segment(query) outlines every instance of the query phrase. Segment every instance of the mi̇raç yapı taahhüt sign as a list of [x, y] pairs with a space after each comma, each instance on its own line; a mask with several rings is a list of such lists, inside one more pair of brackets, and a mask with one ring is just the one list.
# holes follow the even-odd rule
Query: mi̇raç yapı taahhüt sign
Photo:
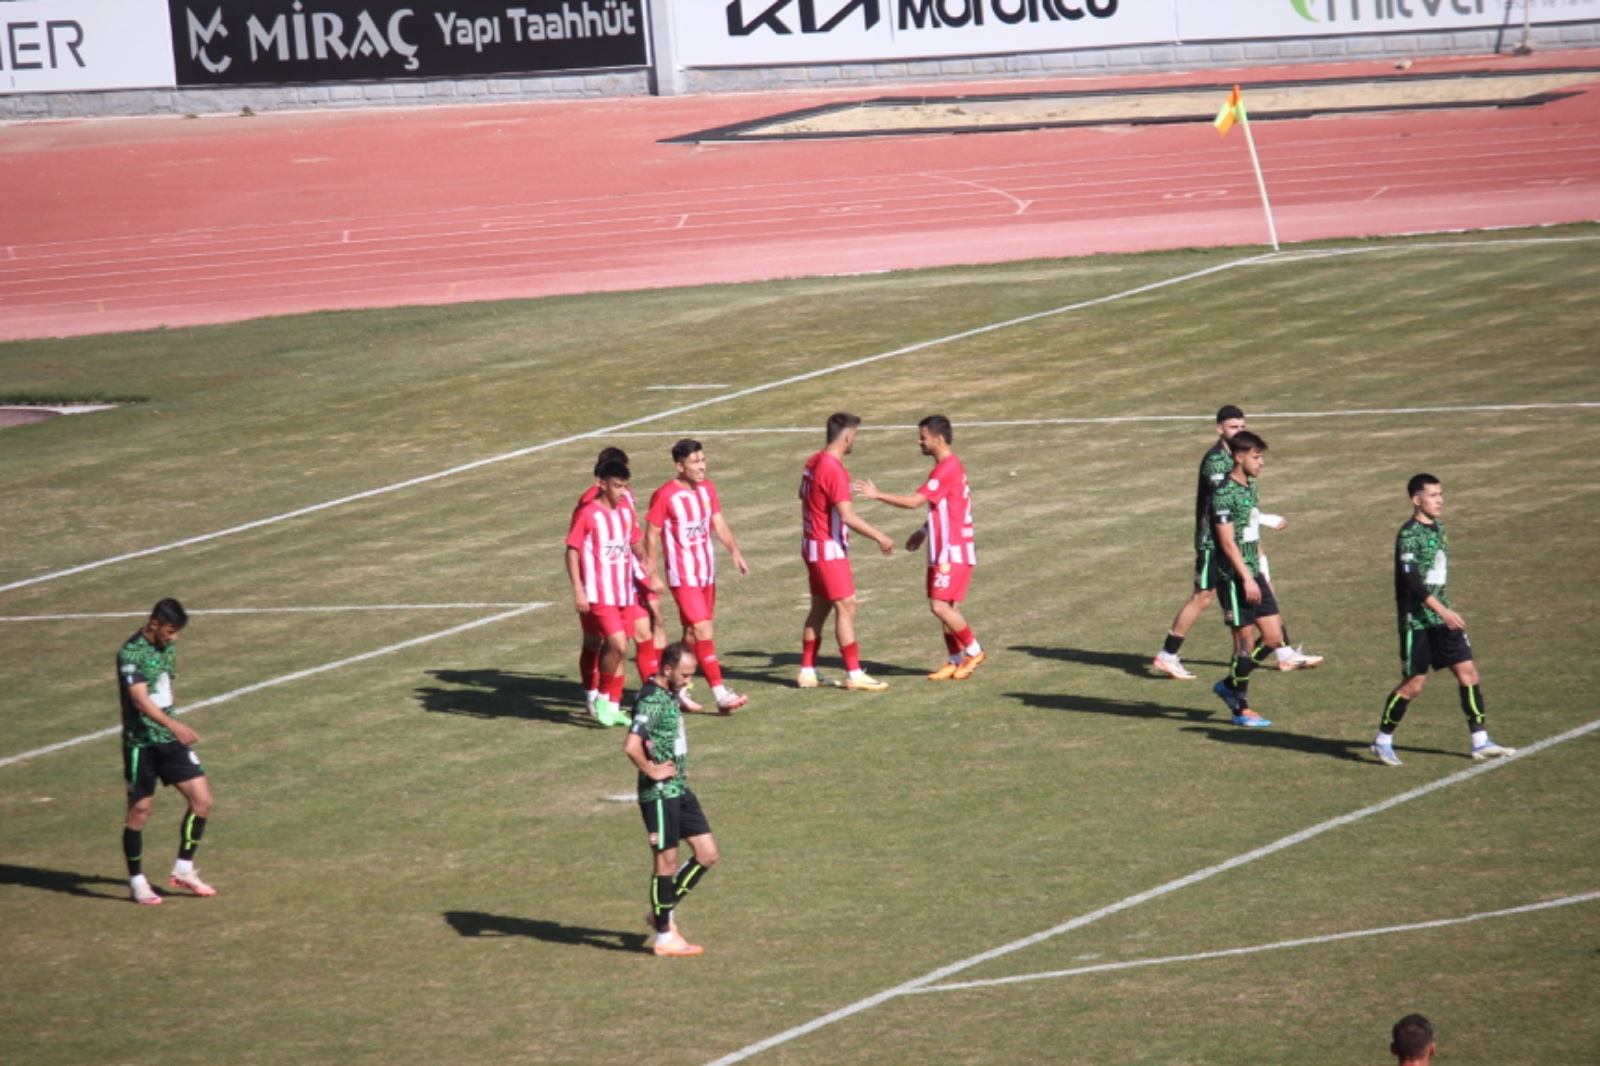
[[462, 0], [445, 4], [409, 4], [399, 0], [169, 0], [178, 84], [183, 85], [232, 84], [277, 84], [458, 77], [643, 66], [647, 63], [646, 28], [642, 0]]

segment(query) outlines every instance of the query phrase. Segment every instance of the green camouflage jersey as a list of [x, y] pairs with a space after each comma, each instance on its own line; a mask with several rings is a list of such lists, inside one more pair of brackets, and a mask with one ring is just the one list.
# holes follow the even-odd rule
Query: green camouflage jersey
[[158, 650], [141, 632], [134, 635], [120, 648], [117, 658], [117, 667], [122, 716], [124, 745], [129, 748], [167, 743], [176, 739], [170, 730], [143, 715], [134, 704], [129, 690], [134, 684], [145, 683], [149, 697], [159, 708], [169, 711], [173, 704], [172, 680], [175, 676], [176, 642]]
[[[1257, 489], [1254, 480], [1244, 485], [1230, 477], [1224, 479], [1212, 495], [1210, 520], [1214, 524], [1232, 523], [1234, 541], [1252, 577], [1260, 576], [1259, 559], [1260, 513]], [[1223, 574], [1235, 579], [1244, 576], [1233, 574], [1227, 555], [1219, 550], [1217, 554], [1218, 565]]]
[[1196, 530], [1195, 547], [1197, 552], [1207, 551], [1216, 547], [1210, 509], [1212, 494], [1230, 474], [1234, 464], [1232, 455], [1226, 442], [1219, 439], [1203, 456], [1199, 469], [1196, 505]]
[[640, 690], [634, 705], [634, 720], [629, 732], [643, 738], [646, 755], [653, 763], [661, 763], [670, 760], [676, 764], [676, 776], [665, 781], [657, 782], [641, 772], [638, 776], [638, 798], [641, 803], [678, 797], [688, 791], [686, 782], [687, 742], [678, 701], [674, 695], [650, 681]]
[[1442, 523], [1426, 524], [1413, 517], [1402, 526], [1397, 536], [1395, 555], [1395, 588], [1399, 628], [1402, 632], [1444, 625], [1443, 619], [1425, 604], [1426, 596], [1419, 596], [1413, 591], [1411, 577], [1419, 578], [1427, 593], [1433, 595], [1446, 607], [1451, 606], [1446, 596], [1447, 568], [1447, 536]]

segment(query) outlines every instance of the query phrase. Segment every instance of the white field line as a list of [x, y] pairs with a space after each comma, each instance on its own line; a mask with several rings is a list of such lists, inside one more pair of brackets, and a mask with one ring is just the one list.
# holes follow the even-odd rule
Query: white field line
[[[1600, 402], [1558, 402], [1508, 405], [1471, 405], [1409, 408], [1253, 413], [1248, 416], [1250, 420], [1324, 418], [1354, 416], [1376, 416], [1579, 409], [1600, 408]], [[958, 424], [964, 429], [982, 427], [1030, 427], [1060, 425], [1096, 425], [1153, 422], [1210, 422], [1211, 415], [1182, 415], [1112, 416], [1021, 420], [965, 421]], [[736, 429], [668, 430], [637, 431], [612, 434], [618, 437], [638, 438], [679, 435], [688, 437], [726, 435], [815, 434], [821, 432], [816, 426], [804, 427], [776, 427]], [[862, 425], [861, 432], [916, 430], [916, 425]]]
[[1323, 944], [1353, 939], [1432, 929], [1545, 910], [1600, 899], [1600, 890], [1545, 902], [1460, 917], [1296, 939], [1261, 945], [1150, 959], [1124, 961], [1000, 978], [921, 987], [909, 995], [955, 991], [1159, 965], [1206, 960]]
[[691, 403], [670, 410], [526, 447], [428, 474], [208, 533], [0, 585], [1, 593], [116, 564], [206, 542], [427, 483], [579, 441], [593, 439], [704, 408], [935, 347], [1067, 313], [1109, 303], [1217, 274], [1254, 262], [1263, 256], [1251, 256], [1123, 291], [962, 331]]
[[[173, 715], [182, 715], [213, 706], [269, 688], [299, 680], [427, 643], [518, 616], [551, 605], [547, 603], [534, 603], [519, 606], [515, 609], [333, 662], [283, 675], [189, 704], [173, 711]], [[15, 755], [0, 758], [1, 767], [120, 733], [122, 727], [116, 726]]]
[[[385, 611], [475, 610], [543, 606], [539, 604], [505, 602], [501, 603], [395, 604], [375, 605], [315, 606], [187, 609], [188, 616], [293, 613], [319, 613]], [[150, 614], [147, 610], [118, 612], [9, 616], [0, 616], [0, 623], [128, 618], [146, 618]]]
[[953, 975], [1154, 900], [1363, 819], [1526, 758], [1538, 752], [1600, 729], [1600, 718], [1581, 726], [1527, 746], [1511, 758], [1488, 761], [1400, 794], [1380, 802], [1318, 824], [1248, 852], [1080, 916], [1043, 931], [940, 968], [925, 975], [873, 995], [717, 1059], [707, 1066], [728, 1066], [873, 1008], [896, 997], [919, 992]]

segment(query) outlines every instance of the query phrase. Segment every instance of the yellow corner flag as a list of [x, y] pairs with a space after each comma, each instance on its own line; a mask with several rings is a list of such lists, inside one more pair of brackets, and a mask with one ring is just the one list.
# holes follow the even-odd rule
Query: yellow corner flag
[[1236, 122], [1247, 122], [1245, 110], [1242, 101], [1242, 94], [1239, 86], [1235, 85], [1227, 102], [1219, 112], [1214, 122], [1220, 136], [1225, 136]]

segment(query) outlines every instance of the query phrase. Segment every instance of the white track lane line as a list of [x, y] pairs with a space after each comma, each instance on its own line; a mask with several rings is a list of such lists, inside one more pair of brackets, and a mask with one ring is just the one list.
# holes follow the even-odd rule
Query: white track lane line
[[666, 411], [489, 457], [440, 471], [220, 530], [1, 585], [1, 593], [180, 548], [199, 544], [427, 483], [579, 441], [589, 440], [705, 408], [904, 355], [1067, 313], [1109, 303], [1221, 273], [1256, 261], [1264, 256], [1252, 256], [1104, 296], [981, 326], [673, 408]]
[[1549, 901], [1459, 917], [1311, 937], [1253, 946], [1150, 959], [1131, 960], [993, 979], [927, 986], [907, 994], [924, 994], [982, 988], [1057, 978], [1185, 962], [1200, 961], [1337, 942], [1346, 940], [1432, 929], [1540, 911], [1600, 899], [1600, 890]]
[[[1358, 409], [1316, 412], [1264, 412], [1249, 415], [1250, 420], [1288, 419], [1488, 412], [1558, 410], [1600, 408], [1600, 402], [1575, 402], [1529, 404], [1483, 405], [1382, 409]], [[1158, 422], [1210, 422], [1210, 415], [1148, 415], [1144, 416], [1112, 416], [1023, 420], [967, 421], [960, 423], [962, 429], [1002, 427], [1006, 428], [1066, 425], [1095, 425]], [[659, 430], [616, 433], [616, 437], [635, 438], [686, 436], [814, 434], [817, 427], [769, 427], [741, 429]], [[860, 426], [862, 432], [915, 430], [915, 425], [876, 424]]]
[[[547, 603], [534, 603], [471, 622], [333, 662], [273, 678], [192, 703], [173, 711], [173, 715], [182, 715], [230, 701], [235, 698], [344, 667], [458, 634], [531, 612], [551, 605]], [[1, 767], [120, 733], [120, 725], [0, 759]]]
[[1485, 762], [1397, 795], [1389, 799], [1318, 824], [1238, 856], [1080, 916], [1043, 931], [962, 960], [873, 995], [712, 1061], [708, 1066], [728, 1066], [875, 1007], [891, 999], [920, 991], [950, 976], [1093, 923], [1271, 855], [1331, 831], [1505, 766], [1521, 761], [1541, 751], [1600, 729], [1600, 718], [1581, 726], [1522, 748], [1515, 757]]
[[[186, 613], [190, 616], [207, 615], [241, 615], [295, 613], [332, 613], [378, 611], [486, 610], [491, 609], [544, 606], [539, 604], [505, 602], [501, 603], [395, 604], [381, 605], [313, 606], [237, 608], [189, 608]], [[5, 616], [0, 616], [0, 623], [128, 618], [148, 618], [148, 610], [142, 611]]]

